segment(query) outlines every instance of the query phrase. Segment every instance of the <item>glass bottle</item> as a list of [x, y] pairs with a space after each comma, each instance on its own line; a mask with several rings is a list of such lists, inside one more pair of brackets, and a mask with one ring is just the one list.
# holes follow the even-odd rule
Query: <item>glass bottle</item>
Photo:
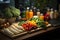
[[41, 10], [37, 9], [37, 13], [38, 19], [40, 16], [40, 11]]
[[29, 18], [30, 20], [33, 16], [33, 12], [32, 9], [30, 9], [29, 14]]
[[48, 8], [46, 13], [50, 15], [50, 9]]
[[26, 19], [30, 18], [29, 17], [29, 7], [27, 7], [26, 14]]
[[50, 19], [53, 19], [53, 12], [54, 14], [53, 8], [51, 8], [50, 15]]
[[54, 10], [54, 19], [57, 19], [58, 15], [58, 14], [57, 10]]
[[36, 15], [36, 7], [33, 8], [34, 15]]
[[44, 16], [42, 12], [40, 15], [40, 20], [44, 20]]
[[50, 9], [48, 7], [46, 14], [44, 16], [44, 20], [47, 21], [50, 19]]

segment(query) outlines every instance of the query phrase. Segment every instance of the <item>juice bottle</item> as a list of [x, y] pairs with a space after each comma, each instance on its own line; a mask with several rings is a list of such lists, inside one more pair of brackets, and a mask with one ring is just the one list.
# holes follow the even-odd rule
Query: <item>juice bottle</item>
[[50, 9], [48, 7], [46, 14], [44, 16], [44, 20], [47, 21], [50, 19]]
[[29, 7], [27, 7], [26, 14], [26, 19], [30, 18], [29, 17]]
[[51, 8], [50, 15], [50, 19], [53, 19], [53, 12], [54, 14], [53, 8]]
[[37, 9], [37, 13], [38, 19], [40, 16], [40, 11], [41, 10]]
[[33, 17], [33, 13], [32, 9], [30, 9], [29, 14], [29, 19]]
[[54, 14], [52, 15], [54, 15], [54, 19], [57, 19], [58, 15], [58, 14], [57, 10], [54, 10]]
[[44, 16], [41, 12], [40, 16], [40, 20], [44, 20]]
[[36, 7], [33, 8], [34, 15], [36, 15]]
[[46, 13], [49, 15], [50, 15], [50, 9], [48, 8]]

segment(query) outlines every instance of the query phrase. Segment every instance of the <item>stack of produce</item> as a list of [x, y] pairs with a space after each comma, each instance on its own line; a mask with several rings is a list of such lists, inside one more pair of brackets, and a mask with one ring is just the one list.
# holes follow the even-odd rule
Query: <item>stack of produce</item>
[[29, 20], [32, 21], [36, 22], [38, 28], [39, 27], [40, 29], [40, 27], [45, 28], [46, 28], [46, 26], [44, 20], [40, 20], [38, 17], [34, 17]]
[[25, 31], [23, 27], [22, 26], [18, 26], [18, 23], [15, 23], [13, 24], [9, 27], [8, 28], [4, 28], [2, 31], [7, 34], [7, 35], [12, 36], [16, 35]]
[[27, 21], [23, 21], [16, 23], [14, 23], [8, 27], [3, 29], [2, 31], [8, 35], [12, 36], [17, 35], [21, 33], [25, 33], [24, 32], [33, 30], [38, 28], [42, 28], [46, 29], [47, 27], [45, 26], [49, 23], [42, 21], [44, 20], [40, 20], [38, 17], [35, 17], [31, 18], [31, 19]]
[[31, 29], [42, 28], [46, 28], [46, 25], [44, 21], [39, 19], [40, 18], [34, 17], [24, 23], [22, 24], [20, 23], [25, 30], [28, 31], [33, 30]]
[[27, 21], [26, 23], [22, 24], [22, 27], [27, 31], [29, 31], [33, 29], [36, 29], [37, 27], [36, 23], [33, 21]]

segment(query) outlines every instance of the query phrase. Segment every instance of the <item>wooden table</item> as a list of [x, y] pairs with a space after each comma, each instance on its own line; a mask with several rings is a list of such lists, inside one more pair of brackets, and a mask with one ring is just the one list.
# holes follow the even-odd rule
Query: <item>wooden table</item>
[[[6, 40], [23, 40], [33, 36], [37, 35], [48, 32], [49, 31], [56, 30], [54, 29], [60, 28], [60, 27], [49, 27], [51, 28], [47, 28], [46, 30], [41, 30], [31, 33], [27, 34], [23, 36], [20, 36], [16, 38], [11, 38], [5, 35], [1, 34], [0, 35], [1, 35], [0, 38], [2, 40], [2, 39]], [[2, 37], [3, 37], [4, 38], [2, 38]]]

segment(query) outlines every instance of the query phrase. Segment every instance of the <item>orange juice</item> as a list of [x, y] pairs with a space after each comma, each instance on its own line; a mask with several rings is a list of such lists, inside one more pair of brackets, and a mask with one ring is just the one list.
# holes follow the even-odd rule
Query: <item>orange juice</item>
[[44, 20], [44, 17], [42, 13], [40, 16], [40, 20]]
[[29, 7], [27, 7], [26, 14], [26, 19], [30, 18], [29, 17]]
[[29, 19], [33, 17], [33, 13], [32, 8], [29, 13]]

